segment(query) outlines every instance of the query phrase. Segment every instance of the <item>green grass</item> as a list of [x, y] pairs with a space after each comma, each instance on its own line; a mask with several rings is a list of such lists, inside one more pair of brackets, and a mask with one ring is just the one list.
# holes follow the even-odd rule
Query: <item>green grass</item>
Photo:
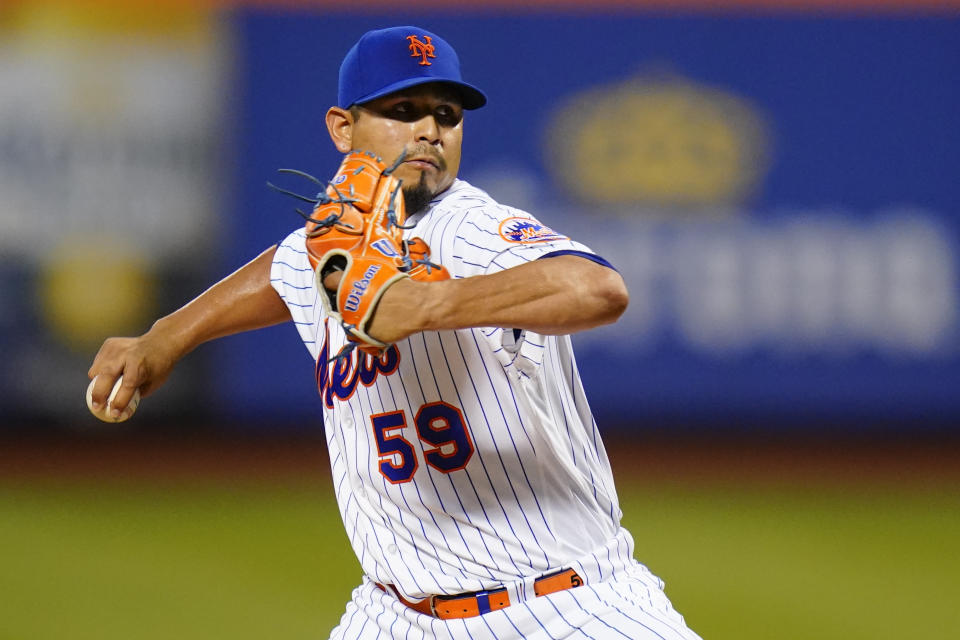
[[314, 488], [195, 486], [160, 489], [124, 489], [101, 486], [51, 486], [0, 489], [0, 639], [69, 639], [308, 638], [324, 638], [339, 616], [352, 588], [359, 581], [360, 569], [350, 550], [328, 487]]
[[851, 491], [827, 490], [808, 491], [759, 489], [663, 491], [656, 495], [634, 496], [624, 504], [631, 514], [624, 522], [633, 531], [637, 545], [636, 556], [667, 582], [667, 593], [692, 628], [706, 639], [829, 639], [960, 638], [960, 561], [956, 552], [960, 536], [960, 491], [891, 493], [879, 489]]
[[[326, 638], [360, 576], [328, 486], [304, 487], [218, 483], [169, 485], [0, 483], [0, 640], [279, 638], [291, 639]], [[692, 627], [706, 639], [954, 638], [960, 636], [960, 562], [955, 551], [960, 538], [960, 488], [893, 493], [878, 489], [840, 490], [816, 489], [639, 487], [620, 483], [625, 522], [637, 541], [637, 557], [667, 581], [667, 593]]]

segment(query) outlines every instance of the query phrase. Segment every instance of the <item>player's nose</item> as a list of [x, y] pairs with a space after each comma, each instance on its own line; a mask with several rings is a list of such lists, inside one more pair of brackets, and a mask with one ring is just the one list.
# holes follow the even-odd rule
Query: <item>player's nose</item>
[[440, 128], [434, 116], [429, 114], [414, 122], [414, 134], [416, 142], [425, 142], [435, 146], [440, 143]]

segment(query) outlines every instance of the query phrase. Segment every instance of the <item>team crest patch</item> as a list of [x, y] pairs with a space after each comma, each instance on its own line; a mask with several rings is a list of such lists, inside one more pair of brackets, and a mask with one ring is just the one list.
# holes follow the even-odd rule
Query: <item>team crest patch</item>
[[545, 242], [559, 240], [567, 240], [568, 238], [555, 232], [551, 229], [531, 219], [518, 217], [512, 217], [501, 222], [499, 229], [500, 236], [508, 242], [525, 243]]

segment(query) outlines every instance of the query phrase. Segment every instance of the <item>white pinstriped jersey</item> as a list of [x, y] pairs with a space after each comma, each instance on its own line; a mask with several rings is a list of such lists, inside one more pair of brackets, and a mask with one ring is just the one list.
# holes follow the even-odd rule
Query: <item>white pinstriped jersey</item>
[[[332, 365], [326, 361], [345, 344], [345, 335], [338, 323], [325, 319], [304, 248], [304, 232], [291, 233], [276, 251], [270, 280], [290, 309], [301, 336], [315, 361], [335, 490], [346, 531], [366, 575], [376, 582], [392, 584], [412, 600], [430, 594], [453, 594], [512, 585], [511, 589], [529, 589], [533, 578], [563, 568], [574, 567], [588, 583], [634, 565], [632, 537], [619, 525], [621, 515], [609, 463], [580, 381], [569, 338], [494, 328], [418, 333], [402, 341], [380, 359], [356, 353]], [[464, 181], [459, 180], [411, 220], [415, 225], [404, 236], [421, 237], [430, 245], [432, 261], [444, 264], [454, 278], [488, 274], [559, 252], [591, 253], [587, 247], [551, 231], [524, 212], [501, 205]]]

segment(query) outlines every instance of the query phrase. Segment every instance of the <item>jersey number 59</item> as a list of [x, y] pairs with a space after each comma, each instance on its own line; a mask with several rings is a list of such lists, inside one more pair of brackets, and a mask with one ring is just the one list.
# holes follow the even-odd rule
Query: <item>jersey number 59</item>
[[[446, 402], [433, 402], [422, 405], [414, 418], [414, 425], [419, 439], [424, 443], [423, 456], [426, 464], [443, 473], [450, 473], [464, 468], [473, 455], [474, 447], [460, 410]], [[390, 482], [396, 484], [410, 481], [420, 466], [413, 444], [402, 435], [408, 426], [404, 410], [371, 415], [371, 421], [379, 456], [379, 471]]]

